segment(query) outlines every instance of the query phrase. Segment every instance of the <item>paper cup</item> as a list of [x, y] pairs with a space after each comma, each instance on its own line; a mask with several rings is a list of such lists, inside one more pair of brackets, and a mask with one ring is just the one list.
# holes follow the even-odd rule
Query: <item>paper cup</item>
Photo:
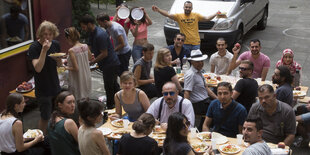
[[237, 134], [237, 142], [240, 147], [243, 143], [243, 135], [241, 134]]

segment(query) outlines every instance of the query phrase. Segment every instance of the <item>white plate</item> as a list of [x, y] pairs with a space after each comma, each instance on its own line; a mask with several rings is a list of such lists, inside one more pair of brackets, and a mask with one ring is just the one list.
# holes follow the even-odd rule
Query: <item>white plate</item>
[[223, 144], [227, 142], [228, 142], [228, 141], [227, 137], [221, 134], [216, 132], [212, 132], [212, 139], [215, 139], [216, 140], [216, 144]]
[[37, 129], [28, 129], [27, 132], [26, 131], [23, 135], [23, 138], [27, 138], [28, 139], [37, 137], [40, 133], [41, 134], [43, 135], [43, 132], [41, 130]]
[[103, 135], [107, 135], [111, 133], [113, 131], [109, 128], [103, 128], [100, 127], [96, 129], [101, 131]]
[[16, 87], [16, 92], [21, 93], [26, 93], [32, 91], [35, 87], [34, 83], [33, 85], [32, 83], [32, 88], [28, 90], [18, 90]]
[[141, 20], [143, 18], [144, 14], [143, 10], [139, 8], [136, 8], [132, 10], [131, 13], [131, 17], [136, 20]]
[[[209, 141], [210, 141], [212, 136], [211, 133], [212, 132], [201, 132], [197, 134], [197, 136], [200, 140], [204, 141], [202, 140]], [[208, 134], [210, 135], [210, 139], [205, 139], [204, 140], [203, 135], [205, 135]]]
[[[232, 144], [224, 144], [226, 145], [222, 145], [219, 147], [220, 151], [226, 154], [235, 154], [239, 152], [241, 151], [239, 150], [241, 150], [239, 146]], [[223, 149], [227, 146], [229, 146], [230, 145], [238, 150], [230, 152], [223, 151]]]
[[[304, 91], [300, 91], [294, 90], [293, 93], [294, 96], [296, 96], [301, 97], [306, 96], [306, 92]], [[295, 94], [296, 94], [297, 95], [295, 95]]]
[[[113, 121], [112, 120], [111, 124], [116, 127], [121, 128], [125, 127], [124, 126], [124, 120], [122, 119], [118, 119]], [[120, 125], [116, 123], [119, 121], [123, 121], [123, 125]]]
[[121, 7], [121, 9], [120, 7], [117, 13], [118, 17], [122, 19], [124, 19], [128, 18], [130, 14], [130, 10], [129, 9], [125, 7]]
[[[206, 150], [209, 146], [205, 143], [195, 143], [195, 144], [191, 144], [192, 149], [193, 147], [194, 152], [198, 153], [202, 153], [206, 152]], [[198, 146], [204, 145], [205, 147], [201, 150], [198, 151], [194, 149], [194, 146], [196, 145], [200, 145]]]

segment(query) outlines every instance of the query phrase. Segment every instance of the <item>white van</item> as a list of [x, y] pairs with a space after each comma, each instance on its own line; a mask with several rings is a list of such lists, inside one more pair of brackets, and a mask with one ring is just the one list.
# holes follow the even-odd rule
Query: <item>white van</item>
[[[242, 37], [254, 26], [257, 25], [257, 29], [262, 30], [266, 28], [268, 15], [268, 10], [269, 0], [189, 0], [193, 3], [193, 8], [192, 12], [197, 12], [204, 16], [208, 16], [218, 11], [222, 12], [226, 12], [227, 18], [215, 18], [208, 22], [199, 22], [199, 31], [201, 42], [201, 48], [215, 48], [215, 44], [217, 39], [221, 37], [225, 38], [228, 44], [228, 47], [232, 47], [234, 43], [242, 41]], [[168, 45], [173, 44], [173, 40], [175, 33], [179, 32], [179, 26], [174, 20], [167, 18], [164, 26], [164, 30], [166, 41]], [[171, 14], [184, 13], [183, 5], [186, 0], [175, 0], [169, 12]]]

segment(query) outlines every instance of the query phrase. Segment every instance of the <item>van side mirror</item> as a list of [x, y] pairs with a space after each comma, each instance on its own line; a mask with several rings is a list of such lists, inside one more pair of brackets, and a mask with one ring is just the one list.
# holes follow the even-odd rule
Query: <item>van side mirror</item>
[[241, 5], [246, 3], [253, 2], [254, 4], [255, 0], [241, 0]]

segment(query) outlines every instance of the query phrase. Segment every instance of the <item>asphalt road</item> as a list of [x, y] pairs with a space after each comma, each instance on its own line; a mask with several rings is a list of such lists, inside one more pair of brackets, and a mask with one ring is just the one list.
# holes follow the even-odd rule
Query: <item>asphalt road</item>
[[[242, 52], [248, 50], [249, 41], [252, 39], [257, 38], [261, 40], [262, 47], [261, 52], [269, 56], [271, 60], [271, 66], [267, 76], [267, 80], [271, 80], [275, 67], [276, 62], [281, 58], [283, 49], [290, 48], [295, 52], [294, 60], [302, 65], [302, 73], [301, 84], [310, 87], [310, 68], [308, 68], [309, 64], [309, 54], [310, 32], [310, 13], [308, 9], [310, 2], [309, 0], [270, 0], [268, 21], [266, 30], [258, 31], [254, 28], [245, 35], [243, 41], [243, 47]], [[155, 45], [155, 51], [162, 47], [166, 46], [163, 28], [165, 18], [158, 13], [151, 11], [151, 6], [154, 4], [162, 9], [169, 10], [174, 0], [136, 0], [127, 2], [129, 6], [139, 6], [145, 8], [153, 21], [153, 25], [149, 26], [148, 31], [148, 38], [149, 42]], [[104, 11], [109, 13], [110, 15], [114, 15], [115, 11], [115, 7], [112, 5], [107, 6], [108, 10], [104, 9], [97, 9], [97, 5], [92, 5], [92, 9], [95, 15], [100, 12]], [[206, 61], [205, 66], [205, 70], [210, 70], [210, 67]], [[133, 41], [132, 35], [129, 32], [129, 42]], [[155, 52], [153, 61], [155, 60], [156, 54]], [[106, 8], [102, 4], [101, 8]]]

